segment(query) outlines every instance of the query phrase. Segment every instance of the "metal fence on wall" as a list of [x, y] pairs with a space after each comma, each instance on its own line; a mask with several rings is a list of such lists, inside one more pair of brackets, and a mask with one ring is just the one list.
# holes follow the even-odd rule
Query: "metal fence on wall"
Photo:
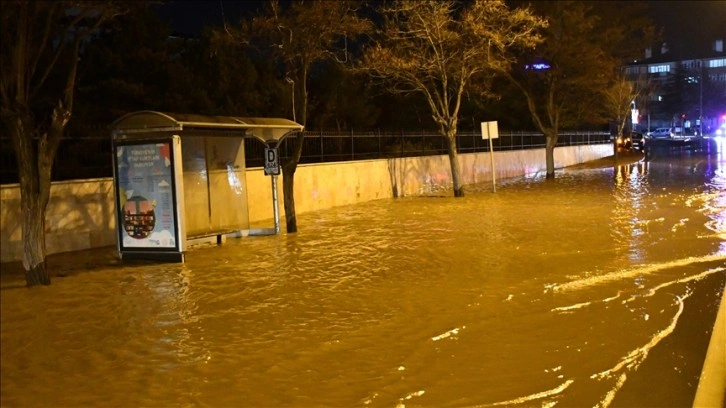
[[[435, 131], [330, 131], [304, 131], [304, 145], [300, 163], [315, 163], [446, 154], [446, 140]], [[106, 177], [112, 177], [111, 137], [107, 128], [89, 128], [75, 134], [71, 133], [62, 141], [54, 164], [53, 181]], [[542, 148], [546, 145], [544, 135], [537, 132], [499, 132], [499, 138], [493, 140], [494, 151]], [[11, 140], [3, 134], [0, 138], [0, 184], [18, 183], [17, 167]], [[567, 146], [611, 143], [609, 132], [561, 132], [557, 146]], [[489, 152], [488, 140], [483, 140], [479, 131], [463, 130], [457, 136], [458, 153]], [[246, 167], [261, 167], [264, 163], [264, 144], [248, 137], [245, 142]], [[280, 147], [280, 157], [283, 162], [292, 155], [295, 141], [294, 135], [283, 140]]]
[[[434, 131], [400, 131], [396, 132], [382, 131], [359, 132], [355, 131], [340, 132], [334, 131], [305, 131], [301, 163], [313, 163], [386, 158], [447, 154], [446, 139]], [[544, 148], [546, 140], [542, 133], [534, 132], [499, 132], [499, 138], [493, 140], [494, 151], [514, 150]], [[560, 134], [557, 146], [566, 146], [611, 143], [609, 132], [580, 132], [564, 132]], [[457, 134], [457, 148], [459, 153], [489, 152], [489, 142], [482, 138], [480, 131], [463, 130]], [[247, 140], [246, 147], [247, 167], [258, 167], [263, 165], [264, 157], [263, 152], [264, 146], [253, 140]], [[292, 137], [287, 137], [280, 146], [280, 155], [283, 161], [293, 153], [294, 141]]]

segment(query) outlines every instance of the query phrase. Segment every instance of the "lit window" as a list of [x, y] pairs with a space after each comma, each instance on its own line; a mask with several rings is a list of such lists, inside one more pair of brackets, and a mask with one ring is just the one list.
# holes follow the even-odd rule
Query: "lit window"
[[670, 65], [666, 64], [661, 64], [663, 65], [652, 65], [648, 67], [649, 71], [649, 73], [665, 73], [670, 71]]
[[726, 66], [726, 58], [722, 58], [724, 59], [719, 59], [709, 60], [709, 68], [715, 68], [722, 67]]

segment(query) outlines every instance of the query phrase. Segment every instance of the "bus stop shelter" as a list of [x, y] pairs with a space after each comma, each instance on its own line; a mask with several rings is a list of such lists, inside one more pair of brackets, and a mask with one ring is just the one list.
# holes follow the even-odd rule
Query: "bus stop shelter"
[[120, 258], [125, 259], [141, 258], [183, 262], [185, 252], [194, 241], [216, 239], [220, 243], [223, 236], [233, 235], [238, 236], [247, 235], [250, 227], [247, 194], [244, 138], [255, 138], [265, 145], [265, 173], [272, 176], [275, 227], [272, 233], [279, 233], [279, 216], [277, 198], [276, 178], [279, 173], [277, 147], [284, 138], [294, 132], [303, 131], [303, 126], [291, 120], [280, 118], [258, 118], [166, 113], [153, 111], [138, 111], [126, 115], [113, 122], [111, 132], [113, 149], [115, 197], [118, 236], [117, 245]]

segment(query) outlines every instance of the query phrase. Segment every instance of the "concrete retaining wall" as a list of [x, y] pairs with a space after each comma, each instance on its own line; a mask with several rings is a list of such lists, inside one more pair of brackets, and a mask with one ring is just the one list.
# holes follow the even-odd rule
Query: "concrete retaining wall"
[[[300, 165], [295, 176], [295, 201], [297, 214], [378, 199], [427, 194], [452, 189], [448, 156], [433, 156]], [[116, 244], [113, 179], [105, 178], [53, 183], [46, 218], [46, 245], [49, 254], [79, 250]], [[0, 263], [22, 260], [22, 248], [19, 185], [0, 185]], [[265, 176], [261, 168], [246, 170], [247, 191], [250, 223], [253, 228], [273, 226], [271, 177]], [[496, 179], [516, 177], [545, 171], [545, 149], [495, 152]], [[612, 154], [612, 146], [606, 144], [563, 147], [555, 148], [555, 166], [559, 168], [598, 159]], [[490, 158], [488, 153], [460, 154], [463, 184], [473, 184], [491, 181]], [[284, 210], [282, 206], [282, 177], [278, 177], [278, 191], [282, 228], [284, 232]]]

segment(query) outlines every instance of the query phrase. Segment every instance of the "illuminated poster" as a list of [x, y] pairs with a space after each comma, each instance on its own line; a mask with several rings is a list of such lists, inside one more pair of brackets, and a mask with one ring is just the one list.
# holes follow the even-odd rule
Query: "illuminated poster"
[[178, 249], [175, 211], [173, 159], [171, 145], [171, 141], [149, 143], [148, 141], [143, 144], [133, 144], [115, 145], [118, 191], [120, 248], [165, 248]]

